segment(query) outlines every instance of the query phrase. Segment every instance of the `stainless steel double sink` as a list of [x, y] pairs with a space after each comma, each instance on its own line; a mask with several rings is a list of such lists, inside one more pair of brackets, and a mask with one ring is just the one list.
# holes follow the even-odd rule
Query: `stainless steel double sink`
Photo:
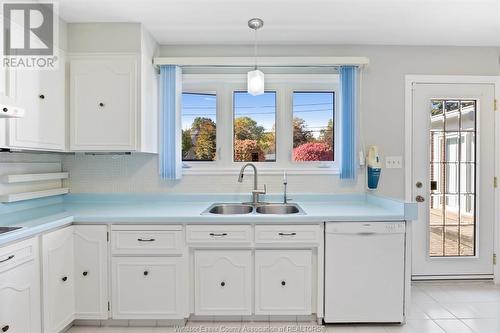
[[3, 234], [9, 232], [15, 231], [20, 229], [23, 227], [0, 227], [0, 234]]
[[257, 214], [290, 215], [288, 214], [302, 215], [306, 214], [299, 205], [294, 203], [292, 204], [260, 203], [256, 205], [243, 203], [217, 203], [212, 205], [202, 212], [202, 215], [209, 215], [213, 214], [220, 215], [234, 215]]

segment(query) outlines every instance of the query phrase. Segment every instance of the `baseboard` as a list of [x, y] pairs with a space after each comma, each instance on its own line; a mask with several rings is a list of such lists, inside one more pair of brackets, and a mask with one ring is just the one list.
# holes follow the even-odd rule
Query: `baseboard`
[[444, 280], [442, 281], [451, 280], [493, 280], [494, 276], [490, 274], [487, 274], [483, 275], [479, 274], [477, 275], [424, 275], [412, 276], [412, 281], [433, 281]]

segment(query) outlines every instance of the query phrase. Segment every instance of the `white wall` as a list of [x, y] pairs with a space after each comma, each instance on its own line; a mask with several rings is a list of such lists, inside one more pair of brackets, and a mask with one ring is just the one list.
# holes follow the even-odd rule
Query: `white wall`
[[[252, 171], [248, 170], [243, 183], [237, 183], [238, 171], [228, 175], [185, 175], [181, 181], [167, 181], [159, 179], [158, 172], [158, 162], [157, 155], [147, 154], [142, 154], [107, 156], [91, 156], [78, 154], [65, 156], [63, 160], [63, 170], [70, 172], [70, 182], [71, 192], [168, 192], [233, 193], [237, 192], [250, 193], [253, 185]], [[337, 176], [310, 176], [288, 175], [288, 188], [290, 192], [312, 193], [351, 192], [364, 190], [362, 185], [340, 183]], [[267, 184], [268, 193], [282, 193], [282, 174], [276, 175], [259, 175], [259, 185]]]
[[141, 24], [137, 23], [69, 23], [67, 27], [68, 45], [69, 52], [80, 53], [110, 53], [114, 52], [131, 53], [139, 53], [141, 49]]
[[[303, 45], [299, 46], [259, 46], [259, 54], [265, 56], [281, 55], [334, 56], [366, 56], [370, 58], [370, 65], [363, 72], [361, 93], [362, 105], [362, 127], [366, 145], [379, 145], [382, 156], [404, 155], [404, 75], [410, 74], [487, 75], [500, 75], [500, 67], [499, 62], [500, 48], [456, 47], [406, 47], [384, 46], [324, 46]], [[157, 158], [153, 155], [132, 155], [115, 159], [111, 157], [71, 156], [64, 157], [64, 169], [71, 171], [71, 188], [73, 192], [106, 192], [125, 191], [142, 192], [146, 191], [185, 192], [247, 192], [251, 186], [249, 181], [251, 177], [247, 177], [247, 183], [242, 185], [236, 182], [236, 175], [220, 176], [187, 176], [179, 182], [159, 181], [157, 174]], [[341, 183], [336, 176], [293, 176], [289, 178], [290, 192], [348, 192], [363, 190], [365, 178], [361, 175], [358, 184]], [[253, 54], [252, 46], [161, 46], [160, 54], [164, 56], [247, 56]], [[383, 169], [378, 194], [404, 198], [404, 169]], [[267, 183], [271, 192], [281, 192], [281, 176], [261, 176], [261, 184]]]

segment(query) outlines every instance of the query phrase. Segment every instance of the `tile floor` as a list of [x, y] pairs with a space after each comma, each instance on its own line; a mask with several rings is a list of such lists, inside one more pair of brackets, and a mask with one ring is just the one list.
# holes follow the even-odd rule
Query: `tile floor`
[[89, 327], [83, 326], [70, 328], [69, 333], [303, 333], [395, 333], [399, 332], [406, 333], [460, 333], [464, 332], [487, 333], [500, 333], [500, 285], [495, 285], [491, 282], [477, 281], [479, 282], [417, 282], [412, 285], [412, 296], [406, 325], [334, 325], [318, 326], [314, 323], [305, 323], [287, 322], [234, 322], [216, 323], [188, 322], [189, 329], [184, 330], [173, 327]]

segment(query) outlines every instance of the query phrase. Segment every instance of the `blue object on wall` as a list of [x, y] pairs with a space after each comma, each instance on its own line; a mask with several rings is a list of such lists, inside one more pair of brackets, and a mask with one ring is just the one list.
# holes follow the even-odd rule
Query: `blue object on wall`
[[340, 86], [341, 108], [340, 112], [341, 124], [341, 150], [340, 173], [340, 179], [356, 179], [357, 173], [357, 142], [356, 138], [357, 126], [357, 86], [358, 66], [341, 66], [339, 70], [340, 78]]
[[172, 65], [162, 65], [160, 68], [160, 107], [159, 111], [160, 131], [159, 136], [160, 140], [159, 145], [159, 174], [162, 179], [180, 179], [182, 175], [181, 135], [181, 112], [182, 90], [182, 72], [180, 67]]
[[376, 189], [378, 186], [378, 184], [381, 172], [381, 168], [376, 168], [368, 166], [367, 169], [368, 184], [367, 184], [369, 189]]

